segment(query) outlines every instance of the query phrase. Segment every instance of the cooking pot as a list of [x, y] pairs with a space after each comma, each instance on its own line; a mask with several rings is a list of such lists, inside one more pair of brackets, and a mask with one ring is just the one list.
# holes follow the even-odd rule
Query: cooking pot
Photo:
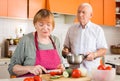
[[120, 65], [118, 65], [111, 63], [104, 63], [107, 64], [112, 65], [113, 68], [116, 68], [116, 74], [120, 75]]
[[67, 56], [67, 60], [69, 64], [77, 65], [81, 64], [84, 59], [87, 58], [88, 55], [80, 54], [68, 54]]

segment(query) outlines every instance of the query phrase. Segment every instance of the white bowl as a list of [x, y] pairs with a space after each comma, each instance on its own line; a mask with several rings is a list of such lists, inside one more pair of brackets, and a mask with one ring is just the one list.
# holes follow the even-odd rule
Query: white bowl
[[110, 69], [112, 70], [99, 70], [97, 69], [92, 71], [92, 77], [93, 81], [114, 81], [115, 75], [116, 75], [116, 71], [115, 68]]

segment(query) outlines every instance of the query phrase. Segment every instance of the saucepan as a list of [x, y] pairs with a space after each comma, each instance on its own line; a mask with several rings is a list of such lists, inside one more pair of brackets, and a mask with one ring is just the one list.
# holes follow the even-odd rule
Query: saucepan
[[116, 69], [116, 74], [120, 75], [120, 65], [115, 64], [111, 63], [104, 63], [107, 64], [112, 65], [112, 67]]
[[68, 54], [67, 56], [67, 60], [69, 64], [77, 65], [82, 63], [84, 59], [86, 59], [88, 55], [80, 54]]

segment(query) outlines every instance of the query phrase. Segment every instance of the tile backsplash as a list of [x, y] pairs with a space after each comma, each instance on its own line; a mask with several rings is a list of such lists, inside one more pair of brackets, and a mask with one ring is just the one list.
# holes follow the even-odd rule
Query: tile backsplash
[[[2, 56], [4, 56], [4, 40], [7, 38], [11, 38], [9, 37], [15, 38], [16, 36], [16, 29], [20, 27], [24, 30], [24, 34], [26, 34], [30, 32], [35, 31], [32, 21], [33, 20], [16, 19], [4, 18], [0, 18], [0, 47], [2, 48], [1, 52], [2, 50]], [[63, 46], [64, 39], [67, 32], [67, 29], [71, 26], [69, 25], [73, 24], [71, 20], [71, 22], [67, 22], [67, 25], [66, 22], [65, 24], [66, 20], [65, 18], [67, 18], [63, 16], [65, 15], [60, 15], [60, 16], [55, 18], [55, 28], [52, 34], [53, 34], [59, 37], [61, 43]], [[102, 26], [103, 29], [105, 33], [106, 38], [108, 45], [109, 48], [110, 46], [110, 45], [115, 44], [120, 44], [120, 28], [118, 27], [112, 27], [106, 26]], [[110, 53], [109, 49], [108, 49], [107, 53], [109, 54]], [[62, 46], [61, 47], [62, 49]]]

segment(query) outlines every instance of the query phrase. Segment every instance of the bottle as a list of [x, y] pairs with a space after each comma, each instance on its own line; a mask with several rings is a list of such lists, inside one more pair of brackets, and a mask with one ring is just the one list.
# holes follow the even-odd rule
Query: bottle
[[11, 37], [10, 41], [10, 45], [13, 45], [14, 43], [13, 39]]

